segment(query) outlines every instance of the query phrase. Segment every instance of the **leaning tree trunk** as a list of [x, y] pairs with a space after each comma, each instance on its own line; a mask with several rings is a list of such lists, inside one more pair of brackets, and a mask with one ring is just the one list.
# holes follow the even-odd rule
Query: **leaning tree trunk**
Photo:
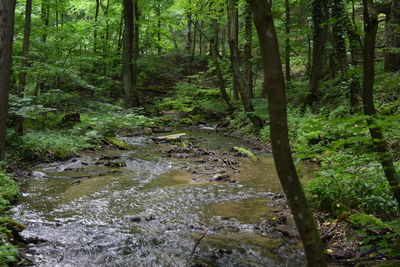
[[11, 77], [12, 55], [13, 31], [14, 26], [15, 4], [15, 0], [0, 0], [0, 71], [0, 140], [0, 161], [4, 160], [5, 145], [5, 141], [7, 129], [7, 122], [9, 102], [9, 93], [11, 85], [10, 82]]
[[271, 141], [274, 159], [277, 171], [280, 181], [285, 193], [304, 247], [309, 266], [315, 267], [326, 266], [326, 261], [323, 246], [311, 212], [308, 206], [306, 198], [295, 168], [290, 147], [288, 133], [285, 88], [285, 84], [279, 51], [279, 47], [271, 11], [271, 3], [264, 0], [247, 0], [251, 7], [259, 39], [263, 64], [264, 74], [264, 86], [267, 87], [269, 107]]
[[321, 80], [323, 72], [325, 68], [327, 54], [326, 51], [326, 46], [328, 38], [328, 23], [329, 19], [327, 7], [328, 1], [326, 0], [313, 0], [312, 5], [313, 29], [313, 42], [312, 59], [310, 79], [308, 104], [312, 106], [316, 102], [318, 98], [318, 92], [317, 92], [320, 80]]
[[378, 158], [381, 164], [386, 177], [391, 187], [394, 196], [400, 207], [400, 177], [396, 171], [393, 163], [393, 159], [390, 152], [381, 129], [375, 121], [376, 111], [373, 98], [373, 91], [375, 71], [375, 47], [378, 24], [378, 17], [374, 7], [373, 0], [363, 0], [364, 10], [364, 22], [365, 26], [364, 51], [363, 55], [364, 59], [363, 78], [363, 96], [364, 112], [368, 117], [367, 122], [372, 141]]
[[137, 0], [133, 0], [136, 2], [135, 3], [131, 0], [124, 0], [124, 25], [123, 48], [123, 78], [124, 88], [126, 96], [126, 102], [128, 107], [135, 107], [139, 106], [139, 99], [135, 82], [135, 75], [138, 75], [134, 71], [134, 65], [135, 63], [133, 58], [134, 54], [134, 16], [134, 4], [135, 6]]

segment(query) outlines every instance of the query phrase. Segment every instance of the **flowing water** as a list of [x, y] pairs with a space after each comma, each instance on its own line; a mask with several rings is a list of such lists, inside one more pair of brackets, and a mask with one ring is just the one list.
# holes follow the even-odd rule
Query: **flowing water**
[[[26, 224], [28, 228], [21, 233], [27, 239], [35, 242], [30, 245], [31, 254], [38, 266], [190, 266], [196, 263], [206, 263], [210, 266], [301, 266], [305, 264], [301, 250], [283, 246], [284, 241], [264, 234], [259, 230], [259, 223], [270, 216], [268, 202], [272, 193], [280, 190], [272, 159], [269, 155], [260, 155], [257, 162], [247, 159], [241, 159], [240, 172], [232, 177], [237, 183], [195, 182], [191, 174], [182, 171], [183, 161], [165, 157], [162, 152], [166, 149], [162, 144], [156, 144], [144, 137], [123, 137], [132, 149], [128, 151], [107, 151], [87, 153], [65, 162], [58, 162], [37, 166], [32, 176], [22, 184], [23, 195], [19, 204], [14, 210], [15, 218]], [[227, 137], [211, 132], [192, 132], [188, 135], [202, 141], [202, 147], [211, 150], [229, 150], [232, 146], [242, 145], [239, 140]], [[196, 241], [204, 234], [207, 228], [207, 233], [191, 256]], [[108, 160], [118, 162], [111, 166], [101, 164]]]

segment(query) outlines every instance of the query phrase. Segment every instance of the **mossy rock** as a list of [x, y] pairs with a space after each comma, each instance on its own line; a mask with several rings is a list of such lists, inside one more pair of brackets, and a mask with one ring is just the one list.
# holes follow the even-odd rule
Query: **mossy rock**
[[121, 150], [128, 150], [128, 144], [125, 142], [116, 138], [112, 137], [104, 137], [105, 141]]
[[126, 162], [122, 161], [108, 161], [110, 162], [106, 162], [105, 165], [106, 166], [116, 168], [122, 167], [126, 167]]
[[232, 149], [236, 152], [238, 152], [252, 159], [257, 161], [258, 159], [252, 152], [242, 147], [235, 147]]
[[6, 217], [0, 217], [0, 224], [9, 230], [18, 232], [22, 232], [26, 227], [26, 226], [10, 218]]

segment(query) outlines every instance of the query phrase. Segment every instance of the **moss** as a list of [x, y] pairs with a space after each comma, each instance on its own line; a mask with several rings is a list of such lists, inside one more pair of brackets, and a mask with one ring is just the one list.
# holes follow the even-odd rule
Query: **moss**
[[105, 137], [105, 140], [112, 145], [122, 150], [128, 150], [128, 144], [125, 142], [116, 138], [110, 137]]
[[0, 217], [0, 225], [4, 226], [7, 229], [11, 231], [21, 232], [22, 231], [25, 229], [25, 225], [22, 224], [10, 218], [6, 217]]
[[234, 147], [234, 151], [241, 153], [254, 160], [258, 160], [258, 158], [250, 151], [242, 147]]

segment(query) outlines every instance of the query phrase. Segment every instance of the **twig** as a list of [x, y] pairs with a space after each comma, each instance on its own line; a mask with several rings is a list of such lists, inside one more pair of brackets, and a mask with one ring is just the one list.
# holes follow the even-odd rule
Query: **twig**
[[209, 230], [209, 229], [208, 227], [200, 238], [196, 240], [196, 242], [191, 253], [191, 257], [195, 252], [195, 251], [197, 248], [202, 239], [204, 238]]

